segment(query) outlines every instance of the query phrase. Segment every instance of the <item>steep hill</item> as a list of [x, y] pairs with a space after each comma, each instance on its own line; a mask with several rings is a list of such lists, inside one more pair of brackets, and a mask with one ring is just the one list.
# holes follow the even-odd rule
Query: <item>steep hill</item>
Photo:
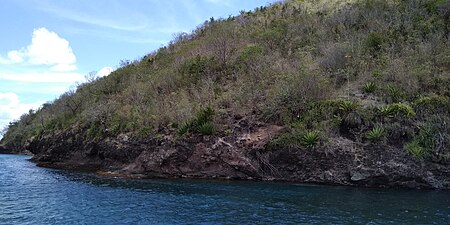
[[371, 186], [399, 186], [450, 189], [450, 4], [448, 0], [387, 0], [321, 1], [291, 0], [256, 9], [252, 12], [243, 12], [238, 16], [217, 20], [212, 18], [188, 34], [182, 33], [166, 46], [135, 61], [125, 61], [120, 68], [107, 77], [91, 80], [62, 95], [52, 103], [45, 104], [38, 110], [24, 115], [17, 121], [10, 124], [1, 143], [9, 149], [27, 149], [35, 154], [34, 158], [41, 166], [93, 170], [136, 177], [185, 177], [283, 180], [335, 184]]

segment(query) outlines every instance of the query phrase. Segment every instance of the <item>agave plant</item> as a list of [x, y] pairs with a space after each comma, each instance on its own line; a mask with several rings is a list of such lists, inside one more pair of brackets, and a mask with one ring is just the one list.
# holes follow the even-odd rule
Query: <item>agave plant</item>
[[211, 107], [206, 107], [206, 108], [202, 110], [197, 113], [196, 118], [193, 122], [194, 123], [193, 125], [198, 128], [199, 127], [204, 124], [212, 121], [213, 117], [215, 112], [214, 111]]
[[214, 132], [214, 127], [213, 122], [214, 110], [210, 107], [208, 107], [202, 110], [201, 110], [197, 113], [196, 117], [192, 119], [189, 121], [187, 121], [178, 127], [177, 131], [178, 135], [183, 135], [189, 133], [199, 133], [205, 135], [212, 135]]
[[180, 134], [180, 136], [190, 132], [192, 125], [192, 123], [186, 122], [184, 123], [179, 126], [178, 125], [177, 133], [179, 136]]
[[212, 135], [214, 132], [215, 131], [214, 126], [211, 122], [207, 122], [201, 125], [197, 128], [199, 133], [203, 135]]
[[344, 113], [349, 113], [357, 109], [358, 105], [356, 102], [350, 101], [342, 101], [339, 106], [339, 110], [343, 112]]
[[388, 85], [386, 89], [388, 97], [389, 97], [392, 102], [398, 102], [405, 98], [406, 96], [405, 92], [400, 88], [396, 86], [392, 85]]
[[366, 93], [371, 93], [375, 92], [375, 91], [377, 88], [376, 84], [373, 82], [368, 82], [366, 83], [365, 83], [363, 87], [363, 91]]
[[382, 116], [387, 117], [394, 117], [396, 115], [397, 111], [394, 107], [391, 106], [393, 105], [386, 105], [384, 106], [383, 106], [378, 109]]
[[381, 141], [385, 136], [385, 132], [384, 128], [380, 127], [375, 127], [367, 133], [367, 137], [370, 141], [375, 142]]
[[305, 133], [302, 138], [302, 144], [307, 147], [310, 148], [311, 148], [317, 145], [319, 141], [320, 137], [320, 132], [318, 131], [309, 131]]
[[406, 144], [405, 147], [406, 150], [409, 154], [418, 159], [423, 159], [428, 153], [426, 150], [426, 149], [419, 145], [420, 144], [416, 141], [413, 141], [413, 142]]
[[379, 108], [380, 113], [385, 117], [394, 117], [397, 115], [401, 114], [407, 118], [412, 118], [416, 116], [416, 114], [413, 108], [409, 105], [405, 103], [393, 103]]

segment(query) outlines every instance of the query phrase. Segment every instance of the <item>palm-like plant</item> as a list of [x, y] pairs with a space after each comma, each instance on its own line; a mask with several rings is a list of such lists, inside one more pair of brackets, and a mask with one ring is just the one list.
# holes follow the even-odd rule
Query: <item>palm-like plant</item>
[[375, 127], [367, 133], [367, 137], [370, 141], [375, 142], [381, 141], [385, 136], [385, 129], [381, 127]]
[[366, 93], [371, 93], [375, 92], [375, 91], [377, 88], [376, 84], [373, 82], [368, 82], [366, 83], [365, 83], [363, 87], [363, 91]]
[[215, 131], [214, 126], [211, 122], [207, 122], [203, 124], [198, 127], [198, 132], [203, 135], [212, 135], [214, 132]]
[[426, 150], [426, 149], [419, 145], [420, 144], [416, 141], [413, 141], [413, 142], [406, 144], [405, 147], [406, 150], [409, 154], [418, 159], [423, 159], [428, 153]]
[[320, 137], [320, 132], [318, 131], [309, 131], [305, 133], [302, 138], [302, 144], [307, 147], [310, 148], [312, 148], [318, 144]]
[[339, 104], [339, 110], [344, 113], [346, 114], [352, 112], [357, 109], [358, 105], [356, 102], [350, 101], [345, 101], [347, 100], [343, 101]]

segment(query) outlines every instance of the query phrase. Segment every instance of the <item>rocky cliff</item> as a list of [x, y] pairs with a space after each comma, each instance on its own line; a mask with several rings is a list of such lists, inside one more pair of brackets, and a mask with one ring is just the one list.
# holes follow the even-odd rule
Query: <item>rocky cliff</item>
[[333, 144], [325, 149], [320, 149], [277, 151], [266, 151], [265, 147], [270, 139], [284, 131], [282, 126], [259, 123], [251, 123], [243, 119], [234, 124], [235, 132], [227, 136], [207, 136], [197, 135], [187, 138], [180, 139], [174, 136], [168, 131], [161, 137], [136, 140], [125, 134], [97, 141], [88, 141], [74, 131], [34, 140], [27, 147], [35, 154], [33, 158], [40, 166], [58, 168], [93, 171], [101, 175], [135, 178], [194, 178], [286, 181], [320, 184], [342, 185], [372, 187], [396, 187], [434, 189], [450, 189], [450, 166], [437, 163], [420, 162], [408, 156], [406, 152], [388, 146], [372, 145], [365, 145], [340, 137], [332, 140]]

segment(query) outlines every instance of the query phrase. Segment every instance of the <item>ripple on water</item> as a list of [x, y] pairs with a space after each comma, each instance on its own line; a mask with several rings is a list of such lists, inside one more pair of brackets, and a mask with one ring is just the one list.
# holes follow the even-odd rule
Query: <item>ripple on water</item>
[[239, 182], [176, 180], [129, 180], [98, 177], [92, 174], [68, 172], [36, 167], [23, 156], [8, 156], [0, 155], [0, 224], [187, 224], [361, 224], [450, 224], [450, 200], [448, 192], [362, 189], [339, 187], [309, 186], [290, 184], [251, 182]]

